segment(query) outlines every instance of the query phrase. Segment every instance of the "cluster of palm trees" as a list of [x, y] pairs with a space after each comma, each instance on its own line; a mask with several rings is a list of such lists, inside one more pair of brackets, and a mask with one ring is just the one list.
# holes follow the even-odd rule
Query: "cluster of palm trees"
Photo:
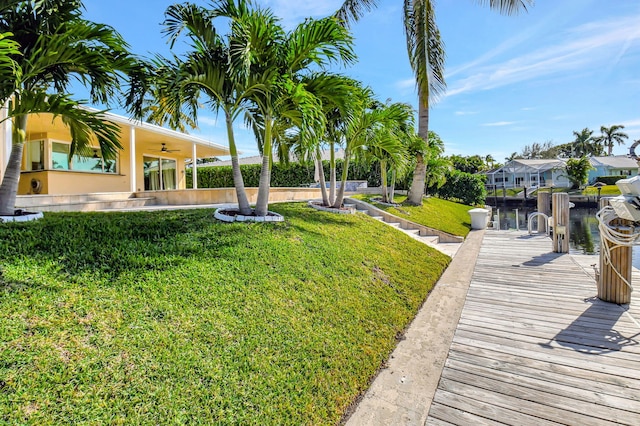
[[[377, 158], [392, 175], [413, 168], [413, 181], [408, 198], [408, 203], [421, 204], [427, 177], [427, 165], [434, 160], [434, 144], [429, 144], [428, 117], [430, 102], [444, 91], [444, 50], [436, 23], [433, 0], [405, 0], [404, 5], [408, 52], [419, 90], [418, 134], [414, 130], [413, 112], [408, 105], [377, 102], [368, 88], [350, 78], [328, 71], [331, 64], [347, 65], [354, 61], [353, 40], [345, 24], [359, 20], [376, 3], [372, 0], [346, 0], [333, 17], [306, 20], [291, 31], [285, 31], [277, 19], [269, 10], [254, 6], [249, 0], [218, 0], [207, 8], [189, 3], [170, 6], [165, 13], [164, 33], [171, 45], [180, 37], [187, 37], [190, 49], [185, 55], [145, 62], [131, 55], [125, 42], [111, 27], [86, 21], [81, 16], [82, 0], [6, 0], [0, 7], [0, 99], [14, 125], [11, 156], [0, 189], [0, 215], [13, 213], [29, 113], [47, 112], [60, 117], [70, 129], [72, 137], [71, 153], [88, 149], [90, 139], [95, 136], [105, 159], [113, 159], [119, 147], [117, 126], [103, 120], [102, 113], [88, 110], [67, 94], [71, 79], [80, 81], [90, 89], [90, 102], [108, 105], [118, 99], [134, 117], [147, 119], [179, 129], [196, 125], [198, 110], [202, 107], [225, 113], [239, 211], [244, 214], [267, 215], [272, 153], [296, 150], [320, 161], [317, 155], [323, 145], [344, 147], [346, 156], [341, 186], [335, 191], [335, 166], [333, 162], [328, 195], [323, 184], [323, 204], [339, 207], [342, 202], [349, 161], [357, 153]], [[257, 203], [253, 211], [249, 205], [238, 163], [233, 124], [243, 118], [254, 131], [263, 159]], [[490, 0], [489, 6], [507, 14], [526, 8], [532, 0]]]
[[613, 149], [616, 144], [623, 145], [629, 136], [622, 131], [625, 127], [624, 125], [612, 125], [608, 127], [606, 126], [600, 126], [600, 135], [594, 137], [594, 131], [586, 127], [580, 131], [573, 131], [574, 140], [565, 144], [555, 145], [550, 141], [542, 143], [533, 142], [535, 143], [525, 146], [520, 154], [514, 152], [511, 156], [506, 158], [507, 161], [519, 158], [533, 159], [538, 158], [548, 159], [560, 157], [580, 158], [594, 156], [612, 155]]

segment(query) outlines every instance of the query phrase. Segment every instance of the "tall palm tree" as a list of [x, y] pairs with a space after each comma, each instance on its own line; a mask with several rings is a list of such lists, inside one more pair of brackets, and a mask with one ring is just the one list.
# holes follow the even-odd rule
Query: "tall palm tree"
[[572, 157], [582, 157], [591, 155], [598, 150], [594, 145], [593, 131], [587, 128], [585, 128], [579, 132], [573, 130], [574, 139], [571, 143], [572, 151]]
[[13, 125], [11, 154], [0, 188], [0, 215], [13, 215], [26, 134], [28, 115], [35, 113], [49, 113], [61, 118], [70, 131], [72, 139], [70, 155], [87, 149], [93, 138], [97, 139], [105, 159], [114, 159], [120, 146], [118, 139], [118, 128], [115, 124], [104, 121], [103, 113], [82, 109], [82, 103], [74, 100], [66, 93], [71, 79], [75, 78], [90, 88], [90, 101], [106, 104], [114, 97], [126, 74], [140, 72], [140, 64], [128, 54], [126, 42], [111, 27], [87, 21], [81, 18], [82, 1], [50, 0], [45, 2], [21, 1], [9, 1], [0, 6], [0, 33], [12, 33], [11, 38], [18, 44], [19, 54], [9, 55], [19, 67], [19, 72], [0, 82], [0, 104], [8, 104], [8, 116]]
[[614, 144], [622, 145], [625, 143], [625, 139], [628, 139], [628, 135], [621, 131], [626, 126], [622, 125], [613, 125], [609, 127], [601, 126], [600, 131], [601, 131], [601, 135], [594, 138], [594, 141], [601, 143], [607, 148], [607, 155], [611, 156]]
[[[444, 93], [446, 86], [444, 78], [444, 48], [436, 22], [434, 4], [434, 0], [404, 0], [404, 24], [409, 58], [416, 80], [419, 96], [418, 109], [419, 119], [418, 134], [426, 141], [428, 137], [429, 119], [429, 111], [430, 103]], [[336, 16], [347, 24], [356, 21], [375, 6], [377, 2], [373, 0], [345, 0], [340, 9], [336, 12]], [[407, 199], [407, 203], [421, 205], [425, 186], [425, 177], [426, 171], [424, 157], [418, 153], [416, 159], [416, 165], [412, 183]], [[514, 14], [522, 10], [526, 10], [529, 5], [533, 4], [533, 0], [482, 0], [478, 2], [504, 14]]]

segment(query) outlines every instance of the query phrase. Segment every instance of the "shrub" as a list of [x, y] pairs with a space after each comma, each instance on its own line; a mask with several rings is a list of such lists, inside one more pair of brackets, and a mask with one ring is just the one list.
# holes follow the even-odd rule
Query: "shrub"
[[[271, 187], [295, 187], [306, 186], [314, 182], [314, 165], [310, 163], [274, 163], [272, 168], [271, 181]], [[229, 188], [234, 186], [231, 166], [209, 166], [198, 168], [198, 188]], [[348, 180], [366, 180], [369, 186], [380, 187], [379, 165], [373, 166], [351, 162]], [[249, 165], [240, 165], [245, 187], [258, 187], [261, 168], [261, 164], [253, 164]], [[342, 172], [343, 160], [336, 160], [337, 179], [339, 179]], [[187, 188], [192, 186], [192, 169], [186, 169]], [[329, 164], [326, 160], [323, 165], [325, 174], [325, 179], [329, 182]]]
[[622, 179], [627, 178], [627, 176], [617, 175], [614, 175], [610, 176], [602, 176], [595, 178], [595, 182], [601, 182], [607, 185], [615, 185], [618, 180]]
[[477, 205], [484, 204], [486, 197], [485, 181], [486, 179], [485, 175], [474, 174], [453, 170], [448, 173], [446, 183], [438, 189], [429, 190], [435, 192], [441, 198], [452, 200], [458, 200], [467, 205]]

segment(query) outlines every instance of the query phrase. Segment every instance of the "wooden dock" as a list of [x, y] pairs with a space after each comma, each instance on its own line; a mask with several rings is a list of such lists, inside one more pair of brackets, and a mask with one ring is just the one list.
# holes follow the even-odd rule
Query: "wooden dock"
[[617, 424], [640, 425], [640, 281], [634, 280], [636, 289], [630, 305], [619, 305], [603, 302], [595, 298], [597, 291], [591, 263], [597, 263], [597, 259], [551, 252], [551, 240], [545, 236], [529, 236], [523, 233], [506, 231], [486, 231], [465, 304], [429, 414], [426, 424], [433, 425], [456, 424], [461, 425], [482, 424], [543, 425], [547, 424], [600, 425]]

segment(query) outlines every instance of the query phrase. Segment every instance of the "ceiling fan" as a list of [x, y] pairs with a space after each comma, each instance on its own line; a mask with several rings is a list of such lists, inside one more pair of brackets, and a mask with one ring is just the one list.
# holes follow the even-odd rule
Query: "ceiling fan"
[[167, 144], [163, 142], [161, 145], [162, 146], [160, 150], [154, 150], [157, 152], [167, 153], [180, 152], [180, 150], [178, 149], [168, 149], [166, 145]]

